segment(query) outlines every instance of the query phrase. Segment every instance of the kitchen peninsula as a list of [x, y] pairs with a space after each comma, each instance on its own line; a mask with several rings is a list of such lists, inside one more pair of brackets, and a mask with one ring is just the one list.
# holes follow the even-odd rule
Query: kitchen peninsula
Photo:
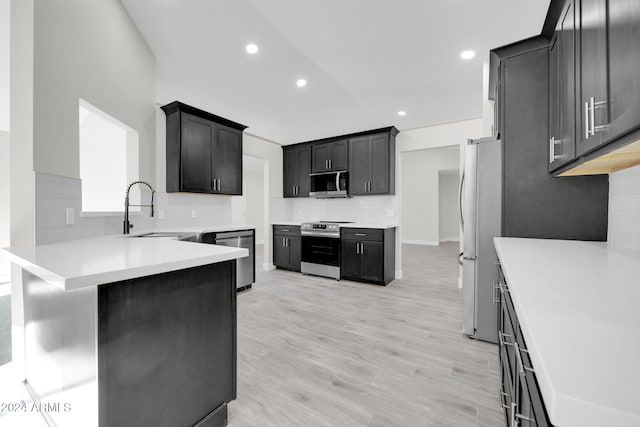
[[49, 424], [65, 426], [178, 425], [221, 426], [227, 423], [226, 405], [236, 395], [236, 259], [249, 255], [246, 249], [179, 241], [174, 237], [136, 237], [109, 236], [24, 248], [4, 249], [4, 255], [21, 268], [24, 291], [26, 387], [37, 403], [59, 405], [60, 410], [44, 413]]

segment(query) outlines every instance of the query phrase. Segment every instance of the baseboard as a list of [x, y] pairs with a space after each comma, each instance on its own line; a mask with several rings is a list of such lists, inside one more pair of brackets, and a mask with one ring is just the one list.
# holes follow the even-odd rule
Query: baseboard
[[403, 273], [402, 275], [402, 270], [396, 270], [395, 273], [395, 279], [402, 279]]
[[276, 269], [276, 266], [273, 264], [267, 263], [263, 263], [263, 270], [266, 271], [271, 271]]
[[401, 240], [401, 243], [406, 244], [422, 245], [431, 246], [439, 246], [440, 241], [420, 240], [412, 240], [405, 239]]
[[440, 242], [442, 243], [447, 242], [460, 242], [460, 238], [458, 237], [443, 237], [445, 238], [440, 238]]

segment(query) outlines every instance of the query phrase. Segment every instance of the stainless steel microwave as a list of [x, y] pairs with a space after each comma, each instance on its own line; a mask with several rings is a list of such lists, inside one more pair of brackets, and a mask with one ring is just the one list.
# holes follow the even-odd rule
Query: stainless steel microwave
[[330, 172], [314, 173], [310, 174], [310, 197], [321, 198], [330, 198], [349, 197], [348, 193], [349, 173], [348, 171], [334, 171]]

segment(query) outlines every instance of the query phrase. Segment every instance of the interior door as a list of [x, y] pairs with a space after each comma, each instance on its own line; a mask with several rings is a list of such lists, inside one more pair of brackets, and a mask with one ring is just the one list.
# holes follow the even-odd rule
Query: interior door
[[180, 148], [181, 152], [181, 191], [192, 192], [212, 192], [211, 160], [212, 146], [212, 141], [214, 134], [214, 125], [209, 121], [186, 113], [182, 113], [181, 118], [181, 144]]

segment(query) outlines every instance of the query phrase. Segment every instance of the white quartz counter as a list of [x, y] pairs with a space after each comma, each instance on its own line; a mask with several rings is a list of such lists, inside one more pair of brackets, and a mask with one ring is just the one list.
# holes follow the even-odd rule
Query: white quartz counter
[[640, 282], [640, 258], [638, 254], [609, 246], [605, 243], [532, 239], [496, 238], [495, 244], [509, 288], [516, 312], [551, 422], [558, 427], [587, 426], [640, 426]]
[[151, 229], [131, 230], [131, 235], [138, 235], [153, 232], [159, 232], [186, 233], [184, 234], [192, 233], [194, 234], [199, 233], [222, 232], [240, 230], [249, 230], [257, 228], [253, 225], [217, 225], [215, 226], [182, 227], [160, 227]]
[[[160, 237], [138, 238], [119, 235], [80, 240], [23, 248], [6, 248], [1, 251], [9, 260], [37, 276], [66, 290], [75, 289], [204, 265], [240, 258], [248, 256], [248, 250], [224, 246], [178, 241], [176, 237]], [[211, 230], [207, 227], [206, 231], [228, 231], [226, 230]], [[234, 226], [231, 230], [246, 228]], [[186, 231], [172, 229], [171, 231]], [[195, 232], [204, 230], [200, 228]]]

